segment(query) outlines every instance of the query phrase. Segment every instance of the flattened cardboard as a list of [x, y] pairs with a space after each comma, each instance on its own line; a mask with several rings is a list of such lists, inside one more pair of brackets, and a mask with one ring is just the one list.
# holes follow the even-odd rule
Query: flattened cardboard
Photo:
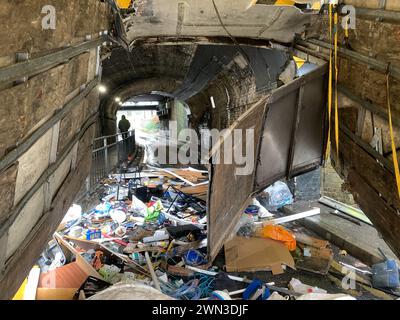
[[295, 264], [293, 258], [285, 245], [281, 242], [270, 239], [256, 237], [252, 238], [236, 237], [225, 244], [225, 250], [226, 268], [228, 272], [243, 272], [266, 271], [271, 271], [274, 275], [283, 273], [282, 265], [285, 265], [295, 270]]

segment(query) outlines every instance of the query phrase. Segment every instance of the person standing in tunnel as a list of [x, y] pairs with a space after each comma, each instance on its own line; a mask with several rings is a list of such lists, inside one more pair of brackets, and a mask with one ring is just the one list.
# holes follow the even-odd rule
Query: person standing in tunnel
[[121, 120], [120, 121], [118, 125], [118, 127], [122, 135], [122, 137], [124, 140], [128, 138], [128, 132], [131, 126], [131, 123], [127, 120], [125, 115], [123, 115]]

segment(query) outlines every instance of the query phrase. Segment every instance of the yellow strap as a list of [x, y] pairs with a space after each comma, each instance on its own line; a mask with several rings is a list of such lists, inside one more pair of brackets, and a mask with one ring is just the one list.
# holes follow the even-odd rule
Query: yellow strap
[[[332, 102], [332, 84], [333, 78], [332, 71], [333, 65], [332, 60], [333, 58], [332, 53], [332, 49], [330, 49], [329, 71], [329, 76], [328, 97], [328, 136], [326, 152], [326, 158], [327, 160], [330, 156], [330, 147], [331, 141], [330, 143], [331, 133], [331, 124]], [[329, 4], [329, 24], [330, 40], [331, 45], [332, 43], [333, 32], [332, 29], [332, 9], [333, 5]]]
[[348, 26], [349, 20], [346, 20], [345, 26], [344, 31], [345, 29], [345, 38], [348, 39], [349, 37], [349, 28]]
[[338, 76], [339, 72], [338, 67], [338, 14], [337, 10], [335, 10], [334, 19], [334, 24], [335, 38], [334, 42], [335, 56], [334, 62], [335, 60], [335, 133], [336, 151], [337, 159], [339, 159], [339, 125], [338, 104]]
[[391, 109], [390, 96], [390, 87], [389, 80], [390, 76], [391, 75], [387, 74], [387, 98], [388, 110], [389, 124], [391, 140], [391, 144], [393, 157], [393, 161], [394, 167], [397, 186], [398, 193], [399, 199], [400, 197], [400, 173], [396, 147], [394, 136], [392, 121]]

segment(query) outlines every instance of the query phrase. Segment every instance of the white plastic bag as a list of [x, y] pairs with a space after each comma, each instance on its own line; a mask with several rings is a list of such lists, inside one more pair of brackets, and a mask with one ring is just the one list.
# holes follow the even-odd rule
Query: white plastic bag
[[255, 197], [252, 204], [258, 206], [260, 209], [258, 214], [259, 218], [267, 218], [275, 216], [271, 213], [262, 205], [260, 203]]
[[130, 211], [136, 214], [140, 215], [144, 217], [147, 217], [147, 207], [143, 202], [133, 195], [132, 196], [132, 202]]
[[326, 294], [327, 292], [328, 291], [319, 288], [310, 286], [303, 283], [299, 280], [293, 277], [289, 284], [289, 288], [297, 293], [304, 294], [313, 293]]

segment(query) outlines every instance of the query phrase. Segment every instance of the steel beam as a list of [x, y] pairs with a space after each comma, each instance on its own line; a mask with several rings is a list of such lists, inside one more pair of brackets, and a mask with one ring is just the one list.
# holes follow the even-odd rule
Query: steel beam
[[[339, 53], [344, 57], [349, 58], [356, 61], [356, 62], [360, 62], [369, 66], [373, 67], [383, 73], [389, 72], [390, 75], [399, 80], [400, 80], [400, 68], [396, 66], [383, 61], [378, 60], [361, 54], [351, 50], [339, 46]], [[334, 46], [326, 42], [315, 39], [309, 39], [306, 41], [297, 38], [296, 42], [301, 45], [305, 45], [310, 44], [328, 49], [334, 49]]]
[[373, 19], [386, 20], [400, 23], [400, 12], [396, 11], [391, 11], [387, 10], [377, 9], [364, 8], [356, 7], [356, 12], [357, 16], [365, 17], [366, 18]]
[[95, 47], [99, 46], [103, 43], [108, 40], [108, 36], [103, 35], [96, 39], [92, 40], [70, 47], [58, 51], [47, 55], [29, 60], [2, 68], [0, 68], [0, 86], [26, 77], [30, 77], [50, 69], [60, 64], [62, 64], [75, 57]]

